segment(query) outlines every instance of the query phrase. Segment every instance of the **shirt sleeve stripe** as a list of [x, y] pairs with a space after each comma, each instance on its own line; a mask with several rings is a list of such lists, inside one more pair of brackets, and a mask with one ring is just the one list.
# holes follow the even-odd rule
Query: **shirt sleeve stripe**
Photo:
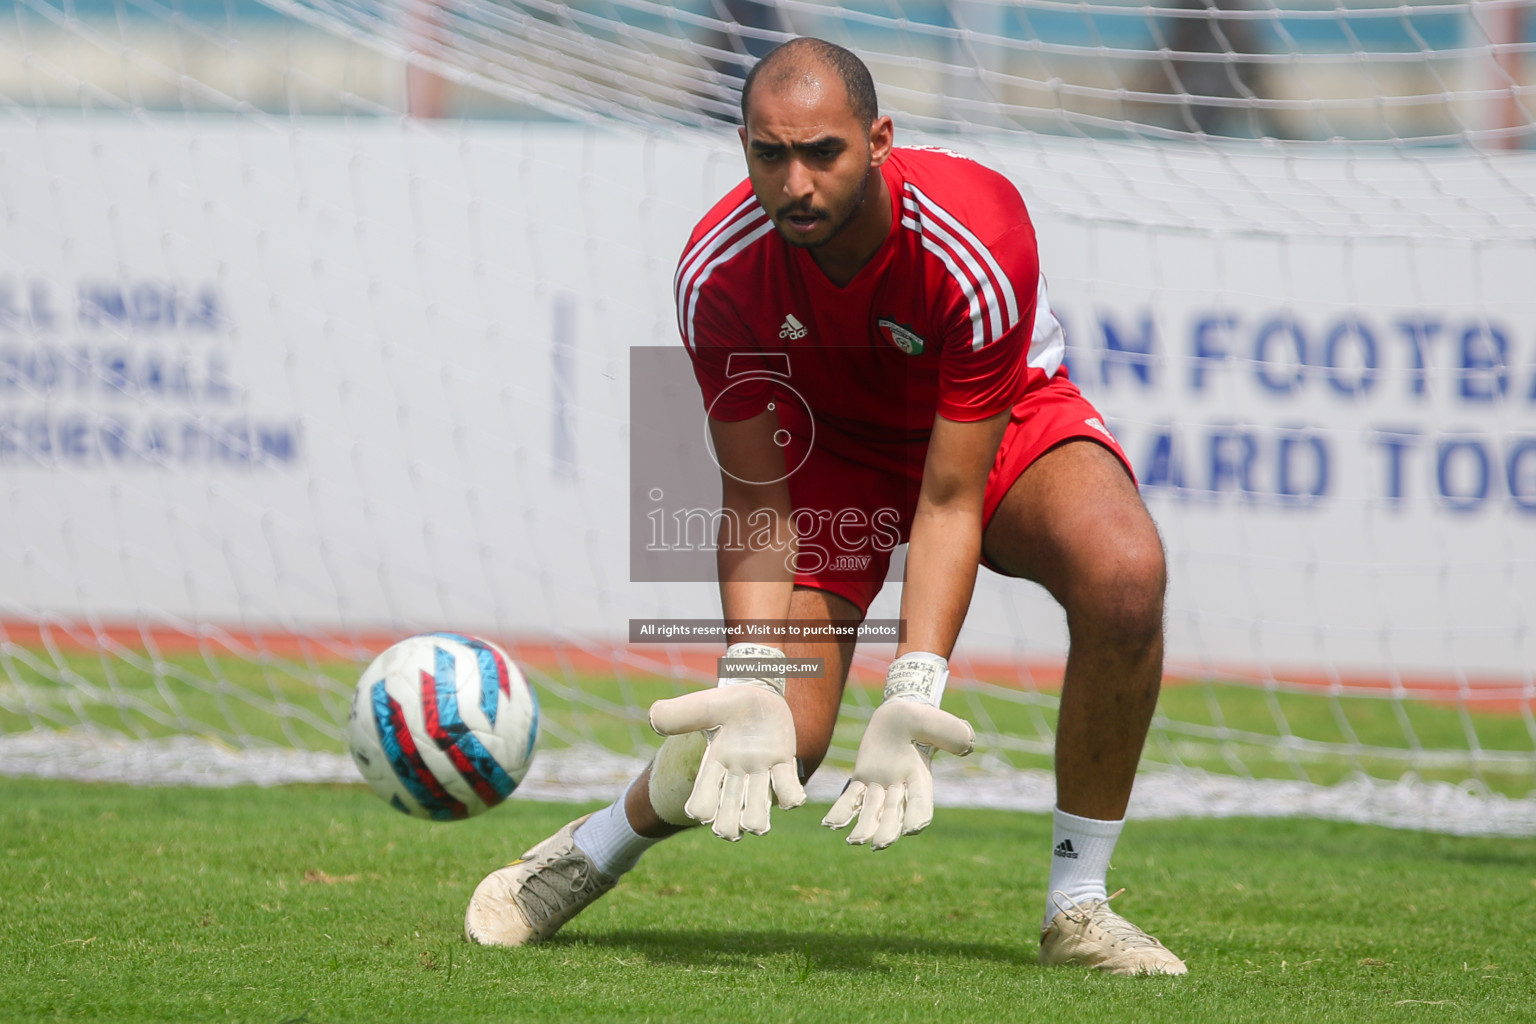
[[685, 251], [679, 263], [674, 279], [674, 293], [678, 291], [682, 279], [690, 265], [706, 254], [711, 244], [745, 212], [755, 205], [755, 198], [750, 196], [733, 209], [702, 237]]
[[923, 247], [937, 256], [944, 264], [967, 300], [972, 329], [972, 348], [979, 351], [987, 342], [984, 317], [980, 298], [971, 277], [961, 271], [949, 251], [929, 236], [921, 223], [911, 217], [904, 217], [901, 225], [919, 234]]
[[1006, 307], [1009, 327], [1017, 323], [1020, 317], [1018, 303], [1010, 281], [987, 247], [960, 221], [936, 203], [916, 186], [909, 182], [904, 186], [916, 199], [925, 212], [935, 219], [945, 224], [957, 235], [978, 255], [988, 268]]
[[[704, 284], [717, 268], [731, 259], [774, 228], [765, 213], [754, 227], [750, 219], [745, 223], [752, 228], [742, 235], [726, 248], [717, 253], [699, 268], [697, 275], [685, 285], [683, 295], [679, 297], [682, 320], [680, 325], [685, 343], [691, 351], [694, 345], [694, 317], [700, 293]], [[683, 299], [686, 295], [686, 312], [683, 311]]]
[[990, 267], [997, 267], [997, 261], [981, 242], [952, 216], [920, 200], [920, 192], [909, 182], [902, 198], [903, 225], [919, 233], [923, 246], [939, 258], [971, 304], [972, 348], [982, 348], [1009, 332], [1018, 321], [1018, 303], [1007, 277], [998, 268], [993, 276], [978, 260], [978, 256]]
[[682, 302], [684, 298], [685, 282], [692, 273], [727, 241], [729, 236], [742, 225], [743, 218], [750, 221], [754, 212], [762, 213], [762, 209], [754, 197], [746, 197], [735, 209], [720, 218], [720, 223], [710, 229], [684, 253], [677, 263], [677, 273], [673, 277], [673, 295], [677, 305], [677, 313], [682, 316]]
[[930, 217], [925, 217], [921, 207], [914, 203], [910, 208], [921, 225], [920, 234], [926, 247], [932, 249], [935, 244], [940, 245], [965, 269], [964, 280], [971, 283], [979, 293], [991, 330], [982, 344], [989, 343], [1002, 335], [1006, 330], [994, 284], [977, 262], [972, 253], [952, 234]]

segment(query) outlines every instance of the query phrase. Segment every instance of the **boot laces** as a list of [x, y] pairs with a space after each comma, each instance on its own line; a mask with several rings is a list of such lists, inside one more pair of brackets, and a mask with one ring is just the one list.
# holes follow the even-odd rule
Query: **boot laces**
[[1109, 902], [1124, 892], [1123, 888], [1101, 900], [1092, 899], [1079, 903], [1059, 890], [1052, 893], [1052, 898], [1058, 908], [1076, 923], [1090, 925], [1105, 933], [1115, 945], [1126, 949], [1161, 947], [1160, 942], [1110, 908]]
[[562, 855], [554, 855], [542, 858], [524, 880], [514, 898], [522, 909], [531, 926], [535, 926], [558, 917], [574, 905], [580, 906], [579, 897], [590, 888], [596, 888], [591, 862], [579, 853], [569, 852]]

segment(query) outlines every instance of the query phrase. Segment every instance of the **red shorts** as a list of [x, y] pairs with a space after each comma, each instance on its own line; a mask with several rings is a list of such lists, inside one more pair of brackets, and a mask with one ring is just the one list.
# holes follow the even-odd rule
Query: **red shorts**
[[[857, 445], [825, 442], [820, 435], [804, 462], [788, 479], [800, 543], [800, 565], [795, 584], [824, 590], [842, 596], [865, 613], [885, 582], [893, 547], [908, 541], [921, 481], [921, 463], [900, 474], [840, 455]], [[1049, 450], [1069, 440], [1086, 439], [1098, 442], [1115, 454], [1135, 479], [1130, 462], [1094, 407], [1062, 372], [1021, 399], [1014, 407], [987, 482], [983, 511], [983, 529], [989, 523], [1007, 492], [1029, 466]]]

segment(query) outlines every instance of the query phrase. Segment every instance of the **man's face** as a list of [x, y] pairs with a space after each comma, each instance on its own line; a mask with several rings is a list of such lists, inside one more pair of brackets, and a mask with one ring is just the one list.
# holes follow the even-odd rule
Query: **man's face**
[[753, 191], [783, 237], [792, 245], [813, 249], [827, 244], [861, 210], [872, 171], [870, 125], [862, 124], [849, 108], [844, 87], [835, 75], [827, 74], [818, 82], [798, 81], [777, 90], [765, 83], [757, 83], [750, 101], [747, 125], [740, 130]]

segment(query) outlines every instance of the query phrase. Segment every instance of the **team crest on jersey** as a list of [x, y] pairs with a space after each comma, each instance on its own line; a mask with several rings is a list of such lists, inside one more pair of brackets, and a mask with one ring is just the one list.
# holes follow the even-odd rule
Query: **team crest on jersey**
[[888, 319], [880, 319], [877, 324], [885, 338], [896, 348], [909, 355], [921, 355], [925, 348], [925, 340], [915, 332], [904, 326]]

